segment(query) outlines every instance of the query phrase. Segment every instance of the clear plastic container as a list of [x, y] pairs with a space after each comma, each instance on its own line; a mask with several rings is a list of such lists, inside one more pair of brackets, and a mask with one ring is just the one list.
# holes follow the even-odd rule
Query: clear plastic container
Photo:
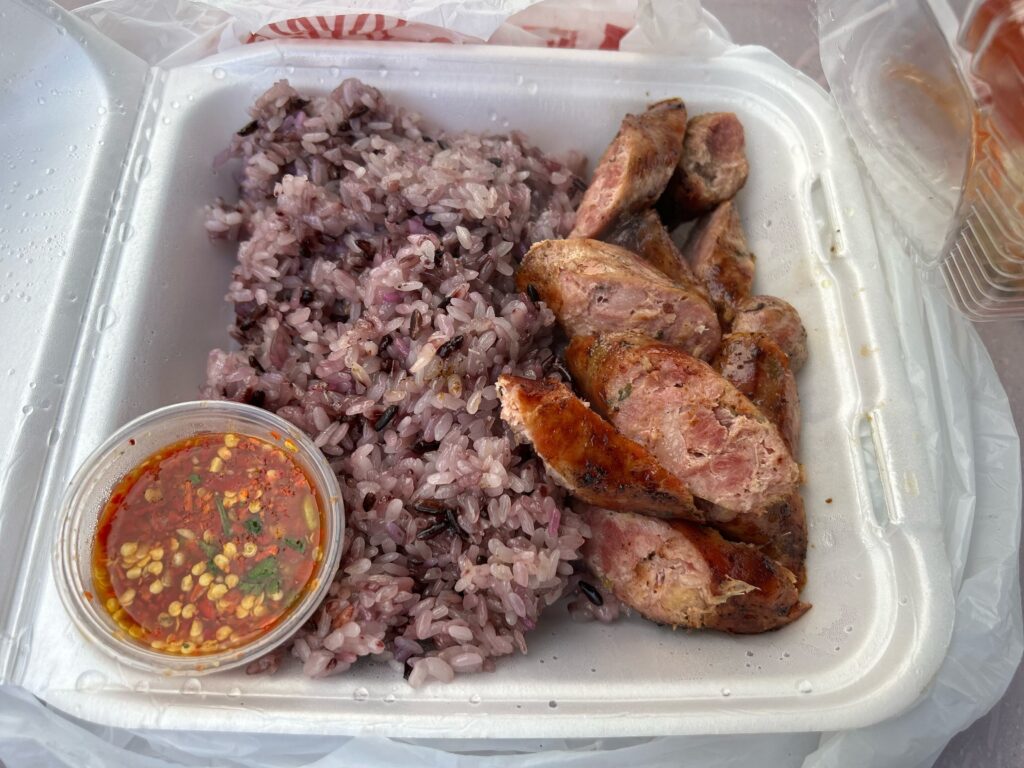
[[973, 0], [961, 19], [946, 0], [913, 0], [879, 3], [874, 0], [818, 0], [822, 68], [867, 171], [908, 250], [914, 255], [926, 278], [945, 281], [952, 303], [973, 321], [1024, 317], [1024, 150], [1024, 3], [1019, 0]]
[[971, 319], [985, 320], [1024, 316], [1024, 107], [1024, 3], [1014, 0], [975, 0], [961, 25], [959, 43], [967, 53], [971, 86], [977, 102], [973, 146], [973, 163], [965, 194], [969, 207], [962, 229], [944, 266], [944, 274], [962, 309]]
[[[344, 510], [338, 482], [322, 453], [305, 434], [275, 414], [250, 406], [228, 401], [194, 401], [168, 406], [143, 415], [120, 428], [83, 462], [67, 489], [61, 507], [61, 517], [54, 562], [54, 573], [60, 598], [77, 627], [92, 643], [118, 661], [137, 669], [171, 675], [199, 675], [244, 665], [275, 648], [300, 628], [324, 599], [339, 563], [344, 527]], [[230, 433], [249, 436], [286, 449], [310, 479], [323, 517], [325, 549], [314, 569], [302, 598], [268, 632], [247, 644], [214, 653], [188, 656], [160, 652], [136, 642], [120, 630], [98, 598], [93, 582], [92, 551], [99, 518], [117, 482], [154, 452], [181, 440], [204, 433]]]

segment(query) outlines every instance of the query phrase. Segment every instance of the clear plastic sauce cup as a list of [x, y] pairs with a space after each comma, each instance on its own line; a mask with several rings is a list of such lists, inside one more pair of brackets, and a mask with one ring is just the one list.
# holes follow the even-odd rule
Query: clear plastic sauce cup
[[[165, 407], [142, 416], [119, 429], [92, 454], [74, 476], [62, 502], [54, 567], [60, 596], [78, 629], [101, 649], [126, 665], [155, 673], [196, 675], [245, 665], [280, 645], [304, 624], [324, 598], [338, 568], [344, 531], [344, 510], [338, 482], [325, 457], [305, 434], [282, 418], [258, 408], [229, 401], [196, 401]], [[191, 508], [193, 485], [202, 502], [203, 530], [175, 529], [169, 518], [177, 513], [178, 495], [164, 500], [156, 484], [141, 489], [140, 465], [146, 465], [146, 478], [160, 477], [159, 468], [184, 467], [185, 456], [198, 455], [199, 447], [213, 452], [213, 461], [197, 467], [180, 484]], [[309, 490], [300, 500], [249, 492], [275, 470], [258, 469], [272, 458], [278, 466], [291, 467]], [[154, 543], [124, 542], [108, 552], [112, 514], [123, 514], [122, 527], [152, 528]], [[289, 537], [281, 524], [262, 507], [257, 494], [270, 506], [295, 510], [308, 522], [309, 538]], [[302, 578], [291, 592], [282, 587], [284, 556]], [[250, 450], [251, 468], [242, 472], [241, 453], [236, 456], [237, 468], [229, 468], [232, 450]], [[221, 485], [245, 485], [241, 500], [231, 490], [213, 491], [218, 479]], [[214, 436], [223, 437], [225, 445], [215, 445]], [[161, 464], [177, 456], [178, 465]], [[151, 625], [140, 617], [149, 610]], [[146, 518], [160, 513], [164, 520]], [[111, 557], [109, 569], [101, 564]]]

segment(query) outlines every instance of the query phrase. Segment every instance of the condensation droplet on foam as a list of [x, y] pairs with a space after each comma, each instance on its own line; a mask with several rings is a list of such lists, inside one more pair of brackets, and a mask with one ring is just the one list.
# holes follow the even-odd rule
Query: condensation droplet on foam
[[106, 114], [107, 110], [105, 106], [101, 105], [97, 108], [97, 114], [102, 116]]
[[525, 77], [521, 74], [517, 74], [515, 80], [516, 85], [523, 85], [525, 81]]
[[107, 677], [102, 673], [95, 670], [89, 670], [82, 672], [76, 679], [74, 688], [78, 691], [97, 691], [102, 689], [107, 683]]
[[226, 694], [229, 698], [239, 698], [242, 692], [241, 692], [240, 688], [236, 687], [232, 687]]
[[21, 409], [23, 414], [27, 416], [32, 414], [34, 410], [33, 406], [29, 404], [25, 404]]
[[531, 95], [537, 95], [539, 88], [537, 82], [531, 81], [527, 86], [527, 92]]
[[383, 699], [384, 703], [389, 704], [396, 702], [396, 697], [394, 693], [390, 693], [385, 695]]
[[122, 244], [127, 242], [134, 236], [134, 229], [128, 222], [124, 222], [118, 229], [118, 239]]
[[478, 705], [481, 703], [481, 699], [480, 695], [476, 694], [472, 694], [469, 698], [469, 703], [472, 705]]
[[215, 79], [220, 80], [224, 79], [226, 76], [226, 71], [222, 68], [218, 67], [213, 69], [212, 75]]
[[813, 688], [812, 683], [808, 680], [800, 680], [797, 685], [797, 689], [800, 693], [804, 694], [808, 694], [812, 692]]
[[136, 181], [139, 181], [147, 175], [151, 167], [151, 163], [147, 157], [140, 157], [136, 163], [134, 177]]
[[98, 312], [96, 320], [96, 329], [101, 332], [111, 328], [117, 322], [118, 316], [116, 311], [108, 305], [102, 305]]
[[173, 109], [179, 109], [181, 105], [179, 104], [181, 103], [176, 100], [172, 100], [170, 104]]
[[140, 693], [145, 693], [149, 692], [150, 688], [149, 682], [145, 680], [141, 680], [134, 685], [133, 688], [134, 691]]
[[353, 693], [353, 699], [356, 701], [367, 701], [369, 697], [369, 691], [365, 688], [361, 687], [356, 689]]
[[727, 697], [731, 696], [731, 690], [728, 688], [722, 688], [721, 690], [721, 694], [723, 697]]
[[182, 694], [192, 695], [200, 693], [202, 690], [202, 686], [200, 680], [194, 677], [192, 678], [188, 678], [183, 684], [181, 690]]

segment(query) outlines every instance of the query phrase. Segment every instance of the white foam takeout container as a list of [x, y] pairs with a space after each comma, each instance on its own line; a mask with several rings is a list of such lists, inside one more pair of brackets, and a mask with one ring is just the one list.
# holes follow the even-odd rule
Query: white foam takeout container
[[[707, 62], [636, 54], [407, 44], [263, 43], [175, 69], [150, 68], [38, 4], [16, 5], [10, 12], [43, 31], [21, 44], [29, 71], [19, 77], [66, 84], [68, 99], [52, 119], [78, 127], [58, 134], [45, 119], [22, 143], [65, 158], [62, 186], [42, 178], [65, 213], [41, 224], [61, 231], [58, 244], [27, 271], [42, 302], [26, 304], [2, 331], [37, 399], [50, 391], [46, 408], [5, 405], [15, 427], [2, 438], [0, 552], [12, 577], [0, 582], [0, 680], [21, 685], [56, 708], [93, 721], [125, 727], [316, 733], [371, 733], [409, 737], [566, 737], [844, 729], [879, 721], [911, 705], [943, 659], [953, 621], [950, 579], [934, 492], [879, 264], [879, 251], [854, 159], [834, 107], [817, 87], [767, 54], [750, 48]], [[785, 297], [799, 309], [809, 332], [810, 361], [799, 376], [810, 544], [806, 599], [815, 606], [803, 619], [775, 633], [745, 637], [662, 628], [635, 618], [610, 625], [572, 623], [562, 603], [549, 609], [529, 638], [530, 654], [499, 659], [497, 671], [413, 690], [389, 666], [364, 662], [340, 677], [306, 681], [293, 666], [265, 678], [232, 671], [197, 679], [160, 678], [117, 665], [78, 635], [58, 599], [50, 568], [57, 502], [74, 470], [119, 425], [152, 408], [195, 397], [209, 348], [226, 344], [231, 308], [223, 299], [234, 258], [232, 245], [209, 242], [203, 228], [203, 204], [236, 194], [230, 168], [214, 173], [211, 161], [247, 119], [246, 107], [275, 80], [286, 77], [301, 91], [325, 92], [347, 75], [361, 78], [445, 128], [526, 131], [547, 152], [579, 148], [595, 161], [627, 112], [668, 96], [682, 95], [691, 111], [736, 110], [745, 125], [752, 172], [737, 201], [757, 260], [756, 290]], [[18, 225], [16, 209], [0, 213], [0, 226]]]

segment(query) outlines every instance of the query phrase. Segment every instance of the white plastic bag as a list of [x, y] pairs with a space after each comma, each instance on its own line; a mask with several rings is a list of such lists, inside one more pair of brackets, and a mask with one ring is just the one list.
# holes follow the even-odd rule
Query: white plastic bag
[[[929, 766], [955, 732], [974, 722], [1001, 696], [1022, 654], [1022, 637], [1017, 559], [1021, 487], [1019, 445], [1005, 396], [988, 357], [972, 328], [947, 306], [939, 289], [923, 284], [908, 258], [899, 252], [890, 223], [877, 205], [874, 212], [880, 245], [886, 253], [891, 296], [902, 333], [906, 364], [925, 423], [934, 424], [934, 476], [942, 479], [947, 545], [958, 586], [956, 625], [948, 657], [917, 705], [901, 716], [875, 726], [844, 733], [532, 742], [400, 742], [374, 737], [355, 738], [171, 732], [131, 732], [70, 720], [21, 691], [0, 688], [0, 758], [9, 766], [35, 765], [100, 766], [240, 765], [261, 766], [481, 766], [528, 768], [552, 765], [726, 767], [748, 765], [753, 754], [761, 764], [775, 766]], [[614, 37], [609, 46], [641, 50], [681, 48], [698, 55], [714, 55], [727, 47], [695, 3], [617, 2], [584, 6], [561, 0], [534, 6], [526, 2], [463, 3], [457, 8], [428, 0], [417, 2], [374, 3], [373, 10], [417, 23], [447, 27], [451, 39], [549, 45], [542, 21], [550, 18], [552, 30], [571, 17], [577, 25], [575, 38], [599, 47]], [[260, 36], [310, 32], [301, 22], [288, 23], [315, 11], [370, 13], [366, 5], [304, 2], [241, 4], [225, 0], [166, 3], [155, 0], [108, 0], [78, 7], [77, 14], [151, 62], [192, 60]], [[343, 34], [361, 34], [352, 19]], [[313, 30], [334, 29], [330, 18]], [[640, 24], [630, 32], [628, 19], [635, 16]]]

